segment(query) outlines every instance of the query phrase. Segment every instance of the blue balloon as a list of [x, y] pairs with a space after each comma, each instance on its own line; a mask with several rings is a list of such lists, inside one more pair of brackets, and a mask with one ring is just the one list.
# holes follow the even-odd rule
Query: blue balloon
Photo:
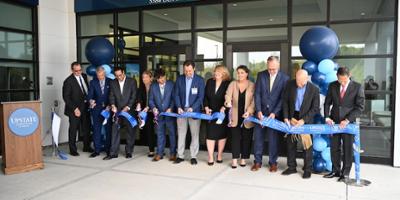
[[330, 83], [337, 80], [337, 76], [335, 71], [333, 71], [327, 74], [326, 75], [325, 83]]
[[321, 158], [321, 153], [316, 151], [313, 151], [313, 157], [314, 159], [319, 158]]
[[316, 84], [317, 85], [319, 85], [325, 82], [326, 77], [325, 74], [324, 74], [320, 72], [316, 72], [312, 74], [311, 78], [312, 82]]
[[331, 161], [330, 147], [325, 148], [321, 153], [321, 156], [326, 162]]
[[96, 76], [96, 67], [93, 65], [91, 65], [87, 67], [86, 70], [86, 74], [90, 76]]
[[325, 170], [326, 166], [326, 165], [325, 161], [321, 158], [317, 158], [313, 160], [313, 169], [314, 171], [320, 173], [318, 172], [323, 172]]
[[104, 64], [102, 66], [106, 74], [106, 75], [111, 73], [112, 70], [110, 65]]
[[319, 63], [322, 59], [329, 59], [333, 58], [336, 54], [339, 48], [339, 40], [336, 34], [332, 29], [326, 27], [320, 26], [316, 26], [318, 27], [313, 27], [307, 30], [302, 36], [300, 40], [300, 50], [303, 57], [315, 63]]
[[111, 63], [113, 58], [114, 58], [115, 52], [114, 48], [111, 42], [105, 38], [103, 37], [95, 37], [88, 42], [85, 49], [85, 53], [86, 57], [90, 62], [91, 63], [96, 66], [99, 66], [103, 64], [107, 64]]
[[333, 61], [329, 59], [325, 59], [321, 61], [318, 65], [318, 71], [326, 75], [327, 74], [333, 72], [334, 72], [335, 65]]
[[107, 74], [106, 77], [111, 79], [114, 80], [115, 79], [115, 75], [111, 73], [109, 74]]
[[326, 164], [325, 169], [330, 172], [332, 171], [332, 162], [326, 162]]
[[302, 68], [303, 69], [307, 71], [309, 75], [311, 75], [315, 72], [317, 71], [317, 66], [314, 62], [310, 61], [305, 61], [307, 62], [303, 63]]
[[315, 136], [313, 139], [313, 149], [316, 151], [321, 152], [327, 148], [327, 144], [326, 140], [325, 140], [320, 136]]

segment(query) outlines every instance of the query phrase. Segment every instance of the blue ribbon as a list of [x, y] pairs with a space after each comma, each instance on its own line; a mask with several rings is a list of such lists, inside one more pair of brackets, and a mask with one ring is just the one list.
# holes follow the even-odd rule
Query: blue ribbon
[[335, 134], [344, 133], [354, 135], [354, 140], [353, 147], [355, 167], [355, 174], [357, 183], [360, 183], [361, 178], [360, 177], [360, 130], [359, 125], [353, 124], [348, 124], [345, 128], [341, 129], [338, 125], [316, 124], [306, 124], [302, 126], [291, 126], [285, 123], [272, 118], [264, 117], [262, 121], [254, 117], [247, 117], [244, 121], [252, 122], [267, 127], [274, 129], [287, 134], [309, 134], [313, 135], [326, 134]]
[[[127, 112], [122, 111], [117, 113], [116, 114], [117, 117], [121, 116], [127, 119], [131, 125], [132, 127], [132, 128], [136, 126], [137, 124], [137, 123], [136, 119]], [[105, 124], [110, 117], [111, 116], [110, 111], [105, 109], [105, 110], [102, 111], [101, 114], [105, 119], [103, 123], [103, 126], [105, 121]]]
[[217, 112], [213, 113], [212, 115], [208, 115], [203, 113], [191, 112], [185, 112], [181, 114], [174, 113], [170, 112], [162, 112], [161, 111], [160, 116], [174, 117], [179, 118], [189, 118], [205, 120], [209, 121], [213, 120], [217, 120], [216, 124], [221, 124], [223, 121], [225, 117], [225, 113]]
[[140, 123], [139, 129], [140, 128], [144, 127], [146, 122], [148, 113], [143, 111], [141, 111], [141, 113], [140, 111], [138, 115]]

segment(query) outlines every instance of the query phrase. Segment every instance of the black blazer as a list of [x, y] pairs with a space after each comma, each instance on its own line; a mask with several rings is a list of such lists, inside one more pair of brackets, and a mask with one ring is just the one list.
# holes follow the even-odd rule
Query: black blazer
[[[74, 74], [72, 74], [66, 78], [63, 83], [62, 91], [63, 99], [65, 103], [65, 107], [64, 114], [68, 116], [73, 115], [75, 109], [78, 108], [81, 112], [85, 110], [86, 109], [86, 105], [85, 101], [86, 97], [82, 91], [82, 90], [78, 81], [75, 77]], [[87, 79], [87, 75], [82, 73], [82, 77], [87, 87], [89, 89], [89, 85]]]
[[223, 81], [217, 91], [216, 93], [215, 91], [216, 85], [216, 81], [212, 78], [207, 81], [205, 88], [204, 105], [204, 107], [208, 107], [215, 112], [219, 112], [221, 107], [224, 106], [225, 98], [226, 91], [230, 83], [230, 81]]
[[119, 111], [123, 109], [126, 106], [131, 107], [129, 108], [134, 109], [133, 107], [135, 102], [137, 86], [136, 82], [133, 78], [126, 77], [125, 82], [123, 88], [123, 94], [121, 94], [121, 91], [118, 79], [115, 79], [110, 82], [110, 89], [109, 100], [111, 105], [115, 105]]
[[144, 84], [141, 84], [138, 89], [137, 93], [136, 104], [139, 103], [140, 103], [142, 109], [146, 107], [147, 105], [148, 107], [148, 95], [146, 91], [146, 88]]
[[[346, 91], [342, 103], [340, 100], [340, 87], [341, 89], [340, 82], [336, 81], [329, 84], [327, 95], [325, 99], [324, 108], [324, 114], [325, 118], [329, 117], [336, 123], [340, 123], [341, 121], [346, 119], [351, 122], [355, 122], [356, 118], [360, 116], [361, 112], [364, 110], [365, 100], [364, 90], [359, 83], [352, 81], [351, 80]], [[332, 108], [330, 110], [331, 104]]]
[[[319, 104], [320, 106], [319, 88], [312, 83], [308, 81], [306, 88], [302, 104], [300, 108], [299, 114], [299, 118], [304, 120], [305, 124], [310, 124], [314, 123], [314, 116], [320, 111]], [[287, 84], [284, 91], [283, 96], [283, 117], [289, 119], [289, 120], [294, 117], [295, 108], [295, 104], [297, 96], [297, 87], [296, 80], [290, 80]]]

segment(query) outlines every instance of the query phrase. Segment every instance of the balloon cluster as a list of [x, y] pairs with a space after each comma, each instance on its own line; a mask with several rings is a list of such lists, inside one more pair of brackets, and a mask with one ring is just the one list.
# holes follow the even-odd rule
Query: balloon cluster
[[[320, 95], [323, 100], [327, 93], [329, 84], [337, 79], [336, 72], [338, 68], [338, 64], [332, 61], [332, 58], [336, 55], [339, 48], [339, 41], [335, 32], [329, 28], [320, 26], [312, 27], [303, 34], [300, 40], [300, 52], [307, 60], [301, 67], [311, 75], [311, 81], [318, 86], [319, 86], [321, 95]], [[313, 135], [313, 168], [315, 172], [322, 172], [326, 170], [331, 171], [332, 169], [332, 164], [330, 154], [330, 150], [329, 143], [330, 145], [329, 137], [320, 135]], [[317, 123], [324, 123], [323, 117], [319, 114], [316, 117]]]
[[91, 64], [86, 70], [86, 73], [91, 76], [95, 76], [96, 74], [96, 68], [100, 66], [102, 66], [105, 71], [107, 77], [113, 79], [116, 77], [112, 74], [113, 68], [110, 64], [111, 63], [113, 58], [114, 58], [115, 52], [114, 48], [111, 42], [105, 38], [103, 37], [95, 37], [90, 40], [87, 44], [85, 49], [85, 53], [86, 57]]

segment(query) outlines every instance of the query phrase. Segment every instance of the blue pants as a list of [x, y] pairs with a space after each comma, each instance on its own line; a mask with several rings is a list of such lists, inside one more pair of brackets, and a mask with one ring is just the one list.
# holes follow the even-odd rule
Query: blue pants
[[176, 124], [176, 119], [171, 117], [166, 117], [160, 116], [158, 119], [158, 123], [155, 127], [157, 135], [157, 154], [162, 157], [163, 157], [165, 147], [166, 143], [166, 132], [167, 130], [169, 134], [170, 150], [170, 155], [176, 155], [176, 128], [175, 122]]
[[255, 163], [262, 164], [262, 159], [264, 148], [265, 135], [268, 134], [269, 150], [269, 163], [270, 165], [277, 164], [278, 152], [279, 134], [276, 130], [266, 127], [261, 127], [260, 125], [256, 125], [254, 129], [254, 151]]
[[100, 153], [104, 145], [104, 150], [108, 155], [111, 143], [111, 123], [110, 119], [109, 119], [107, 124], [104, 126], [105, 130], [105, 143], [103, 143], [102, 136], [102, 131], [103, 127], [102, 122], [103, 124], [104, 117], [101, 116], [101, 111], [103, 110], [97, 110], [97, 109], [91, 111], [92, 120], [93, 124], [93, 141], [96, 154], [97, 153]]

